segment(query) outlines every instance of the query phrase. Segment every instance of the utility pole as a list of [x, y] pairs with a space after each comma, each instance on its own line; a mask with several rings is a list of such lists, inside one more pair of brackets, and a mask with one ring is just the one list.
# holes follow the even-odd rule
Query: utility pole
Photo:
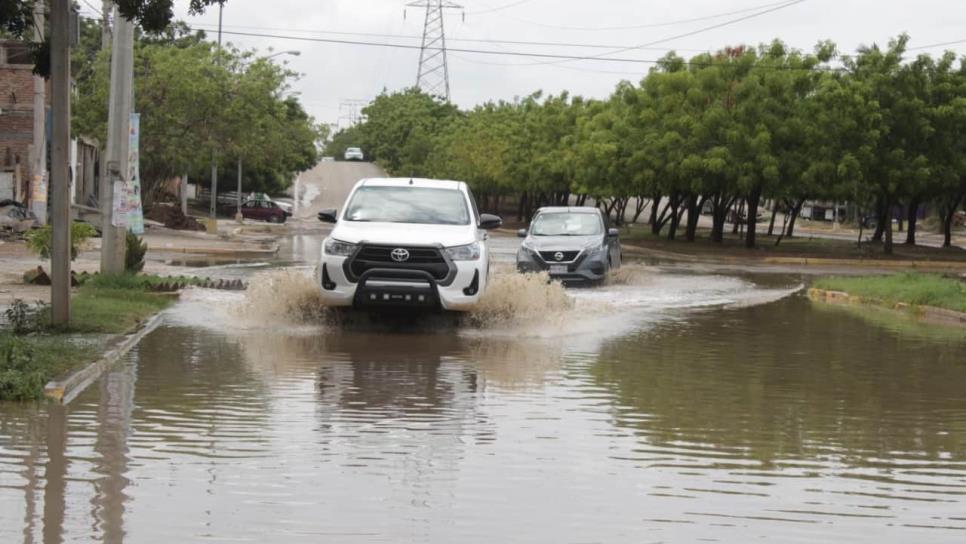
[[114, 198], [122, 193], [124, 180], [128, 174], [130, 120], [133, 102], [133, 24], [121, 15], [115, 5], [113, 12], [114, 21], [108, 123], [108, 136], [105, 167], [101, 177], [99, 194], [102, 219], [101, 273], [118, 275], [124, 271], [125, 241], [126, 225], [116, 226], [120, 221], [114, 217]]
[[69, 9], [69, 0], [51, 0], [51, 44], [50, 55], [52, 122], [51, 161], [51, 224], [52, 228], [51, 249], [51, 320], [53, 325], [68, 325], [70, 313], [70, 211], [69, 207], [70, 181], [68, 169], [70, 130], [70, 35], [68, 31]]
[[105, 50], [109, 48], [111, 44], [111, 36], [110, 15], [112, 10], [113, 2], [112, 0], [102, 0], [101, 34], [102, 40], [100, 49]]
[[239, 156], [237, 160], [237, 183], [236, 206], [236, 213], [235, 220], [242, 223], [243, 217], [241, 213], [242, 191], [242, 160]]
[[416, 0], [405, 5], [407, 6], [425, 8], [425, 16], [416, 86], [431, 95], [442, 97], [448, 102], [450, 98], [450, 90], [444, 26], [444, 9], [462, 9], [462, 6], [446, 0]]
[[[216, 214], [217, 208], [217, 168], [216, 153], [213, 147], [211, 159], [211, 190], [210, 217], [209, 230], [214, 224], [214, 229], [217, 233], [217, 218]], [[219, 1], [218, 36], [217, 61], [221, 66], [222, 40], [223, 1]]]
[[[46, 173], [47, 169], [46, 129], [45, 125], [46, 115], [46, 83], [43, 77], [35, 75], [34, 80], [33, 115], [33, 141], [31, 151], [31, 173], [30, 188], [27, 197], [31, 203], [31, 209], [41, 223], [46, 223], [47, 209]], [[34, 0], [34, 42], [40, 44], [44, 39], [44, 29], [45, 5], [44, 0]]]

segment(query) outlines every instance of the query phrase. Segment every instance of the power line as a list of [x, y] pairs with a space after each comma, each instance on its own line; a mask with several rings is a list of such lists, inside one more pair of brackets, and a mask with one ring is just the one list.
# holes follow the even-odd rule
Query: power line
[[710, 15], [686, 19], [675, 20], [658, 23], [635, 25], [600, 27], [586, 27], [574, 26], [552, 25], [534, 21], [508, 16], [506, 17], [528, 24], [553, 29], [579, 31], [610, 31], [665, 27], [704, 21], [740, 14], [776, 6], [786, 3], [787, 0], [778, 1], [753, 7]]
[[492, 8], [484, 9], [477, 11], [466, 12], [475, 15], [486, 14], [504, 10], [520, 5], [531, 2], [533, 0], [518, 0], [518, 1]]
[[[609, 52], [584, 57], [578, 60], [603, 60], [606, 55], [616, 54], [641, 48], [656, 45], [683, 38], [731, 25], [761, 16], [805, 2], [807, 0], [794, 0], [771, 8], [748, 15], [701, 28], [695, 30], [632, 47], [626, 47], [613, 50]], [[541, 64], [557, 62], [568, 62], [571, 60], [564, 60], [560, 61], [552, 61], [533, 63], [531, 64]]]
[[[593, 57], [547, 53], [538, 53], [514, 51], [498, 51], [482, 49], [454, 48], [447, 47], [448, 52], [501, 56], [540, 58], [573, 61], [589, 60], [607, 62], [638, 64], [659, 64], [662, 60], [618, 57]], [[421, 45], [404, 44], [384, 42], [370, 42], [364, 41], [305, 37], [231, 31], [223, 31], [224, 34], [231, 35], [289, 40], [308, 42], [327, 43], [376, 47], [384, 47], [413, 50], [421, 49]], [[684, 65], [695, 66], [712, 66], [713, 63], [682, 61]], [[773, 66], [768, 69], [787, 70], [805, 70], [805, 68]]]
[[94, 13], [100, 13], [100, 10], [89, 2], [89, 0], [82, 0], [84, 4], [85, 4], [92, 9]]
[[928, 45], [908, 48], [906, 49], [909, 51], [927, 49], [952, 45], [956, 45], [966, 43], [966, 39], [962, 39], [958, 40], [931, 44]]
[[[595, 49], [617, 49], [631, 46], [615, 44], [605, 44], [514, 40], [505, 40], [486, 38], [452, 38], [447, 35], [447, 42], [482, 43], [533, 46], [564, 47]], [[311, 30], [291, 28], [236, 25], [223, 25], [223, 28], [228, 28], [271, 31], [290, 32], [310, 34], [372, 37], [392, 39], [401, 39], [422, 40], [420, 35], [393, 34], [385, 33], [358, 32], [323, 30]], [[193, 26], [204, 30], [215, 30], [217, 25], [197, 24]], [[670, 49], [666, 47], [638, 47], [636, 49], [666, 51]], [[678, 51], [701, 52], [707, 51], [704, 49], [688, 48], [673, 48]]]

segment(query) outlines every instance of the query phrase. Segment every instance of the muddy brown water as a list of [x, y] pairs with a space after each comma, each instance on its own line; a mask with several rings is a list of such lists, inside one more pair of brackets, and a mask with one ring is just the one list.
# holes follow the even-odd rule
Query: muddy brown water
[[[742, 282], [726, 276], [665, 275], [636, 288], [621, 286], [575, 293], [582, 301], [615, 303], [608, 311], [583, 317], [581, 327], [534, 331], [522, 326], [476, 330], [297, 326], [268, 323], [240, 326], [219, 320], [209, 299], [183, 302], [125, 360], [66, 408], [29, 405], [0, 405], [0, 542], [525, 542], [903, 542], [966, 543], [966, 339], [960, 329], [939, 331], [881, 315], [815, 305], [799, 295], [762, 301], [753, 294], [795, 282], [785, 278]], [[710, 303], [695, 309], [695, 297]]]

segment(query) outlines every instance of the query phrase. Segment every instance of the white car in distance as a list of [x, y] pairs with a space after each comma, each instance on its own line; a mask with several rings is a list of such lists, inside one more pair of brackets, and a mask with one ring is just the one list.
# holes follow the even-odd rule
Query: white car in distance
[[347, 147], [344, 154], [344, 159], [347, 161], [364, 161], [364, 155], [361, 149], [357, 147]]
[[375, 308], [396, 307], [431, 310], [468, 311], [479, 301], [487, 286], [489, 268], [488, 229], [499, 227], [503, 221], [495, 215], [479, 213], [472, 193], [464, 182], [413, 178], [372, 178], [359, 181], [349, 194], [341, 216], [333, 208], [318, 213], [320, 221], [336, 224], [329, 236], [324, 240], [316, 277], [323, 298], [330, 306], [353, 306], [357, 308]]

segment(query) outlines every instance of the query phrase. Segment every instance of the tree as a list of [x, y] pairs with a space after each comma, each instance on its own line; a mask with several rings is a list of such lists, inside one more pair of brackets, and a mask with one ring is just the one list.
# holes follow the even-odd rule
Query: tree
[[[296, 172], [310, 168], [317, 158], [316, 143], [320, 135], [319, 128], [295, 99], [282, 97], [294, 73], [265, 59], [254, 58], [254, 53], [225, 48], [216, 62], [216, 46], [210, 42], [195, 39], [170, 42], [157, 40], [137, 41], [135, 49], [136, 110], [141, 114], [141, 162], [142, 192], [149, 201], [162, 181], [187, 172], [197, 179], [207, 179], [203, 173], [209, 164], [213, 153], [233, 166], [239, 156], [245, 158], [248, 189], [275, 193], [286, 188]], [[105, 141], [107, 118], [106, 107], [109, 85], [108, 52], [102, 52], [95, 62], [92, 76], [80, 82], [73, 113], [75, 131]]]
[[[174, 0], [114, 0], [121, 15], [148, 32], [163, 32], [173, 20], [173, 8]], [[33, 35], [33, 0], [4, 0], [0, 5], [0, 31], [5, 31], [15, 38], [31, 42]], [[34, 45], [35, 72], [45, 77], [49, 74], [49, 32], [43, 43]], [[188, 0], [189, 15], [201, 14], [209, 7], [215, 4], [223, 4], [228, 0]]]

